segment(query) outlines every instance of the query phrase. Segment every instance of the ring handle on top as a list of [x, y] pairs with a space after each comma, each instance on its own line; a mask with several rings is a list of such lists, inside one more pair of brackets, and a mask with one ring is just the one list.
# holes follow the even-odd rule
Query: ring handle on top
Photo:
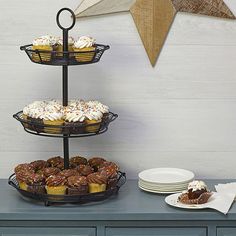
[[[74, 26], [76, 21], [76, 17], [74, 13], [71, 9], [67, 8], [63, 8], [59, 10], [57, 14], [56, 19], [57, 24], [59, 27], [60, 28], [63, 30], [67, 30], [67, 31], [72, 29]], [[60, 23], [59, 16], [60, 18], [60, 14], [64, 11], [69, 11], [71, 13], [72, 17], [72, 24], [71, 26], [67, 28], [63, 27]]]

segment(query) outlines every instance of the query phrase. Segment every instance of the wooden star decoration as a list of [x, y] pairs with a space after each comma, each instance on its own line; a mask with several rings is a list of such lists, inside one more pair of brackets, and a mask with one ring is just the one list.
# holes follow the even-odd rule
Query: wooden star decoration
[[224, 2], [223, 0], [83, 0], [79, 6], [75, 11], [76, 17], [84, 17], [123, 12], [129, 12], [131, 13], [139, 33], [147, 53], [151, 63], [154, 66], [164, 44], [166, 38], [177, 13], [180, 12], [184, 12], [196, 14], [200, 14], [210, 16], [231, 19], [235, 19], [234, 15]]

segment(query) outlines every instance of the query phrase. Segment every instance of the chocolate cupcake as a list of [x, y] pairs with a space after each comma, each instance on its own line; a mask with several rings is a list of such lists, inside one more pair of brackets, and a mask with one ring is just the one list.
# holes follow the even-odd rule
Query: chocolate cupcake
[[36, 172], [45, 168], [49, 167], [49, 163], [43, 160], [37, 160], [32, 162], [29, 164], [33, 167]]
[[34, 173], [35, 170], [34, 169], [32, 165], [27, 163], [23, 163], [25, 164], [20, 164], [15, 167], [14, 171], [17, 175], [17, 173], [22, 171], [25, 172], [30, 172]]
[[18, 183], [20, 189], [27, 191], [28, 191], [28, 182], [29, 176], [30, 176], [35, 173], [31, 171], [19, 170], [18, 170], [14, 173], [16, 173], [16, 179]]
[[66, 193], [66, 185], [65, 187], [66, 181], [67, 183], [66, 177], [58, 175], [53, 175], [55, 176], [51, 176], [46, 179], [46, 186], [47, 194], [56, 195], [65, 195]]
[[44, 176], [46, 177], [44, 178], [47, 178], [52, 175], [57, 175], [61, 170], [59, 168], [55, 167], [48, 167], [46, 168], [41, 171]]
[[75, 157], [70, 158], [70, 166], [73, 168], [75, 168], [80, 165], [86, 165], [87, 163], [87, 159], [83, 157], [79, 156], [75, 156]]
[[80, 165], [76, 168], [78, 172], [78, 173], [83, 176], [87, 176], [92, 173], [94, 172], [94, 170], [91, 166], [87, 165]]
[[45, 192], [45, 178], [44, 176], [40, 174], [35, 173], [30, 175], [29, 175], [27, 180], [27, 184], [28, 186], [27, 191], [34, 193], [45, 194], [46, 190]]
[[66, 178], [71, 177], [69, 176], [74, 176], [79, 175], [78, 171], [75, 169], [66, 169], [62, 171], [57, 175], [64, 176]]
[[207, 190], [207, 185], [202, 181], [194, 181], [188, 184], [188, 190], [184, 192], [180, 195], [178, 199], [181, 203], [186, 204], [202, 204], [207, 203], [212, 194], [212, 193]]
[[100, 168], [98, 172], [99, 173], [102, 175], [106, 176], [107, 178], [107, 189], [115, 188], [117, 186], [118, 178], [118, 173], [116, 169], [116, 168], [113, 167], [115, 166], [108, 166], [106, 167]]
[[111, 169], [115, 169], [113, 170], [118, 172], [119, 171], [119, 167], [116, 163], [107, 161], [104, 162], [99, 165], [99, 169], [106, 168], [106, 167], [110, 167]]
[[99, 169], [100, 165], [106, 161], [104, 158], [98, 157], [94, 157], [90, 159], [89, 158], [88, 162], [90, 166], [95, 170], [93, 171], [97, 171]]
[[59, 167], [57, 168], [61, 167], [62, 163], [64, 163], [64, 159], [62, 157], [58, 156], [54, 157], [53, 157], [47, 160], [48, 164], [49, 162], [50, 167]]
[[102, 192], [106, 190], [107, 184], [107, 177], [103, 175], [102, 175], [99, 173], [93, 173], [87, 176], [87, 180], [89, 185], [89, 193]]
[[67, 182], [68, 190], [68, 195], [84, 195], [88, 193], [88, 183], [86, 177], [76, 175], [78, 176], [72, 176], [68, 177]]

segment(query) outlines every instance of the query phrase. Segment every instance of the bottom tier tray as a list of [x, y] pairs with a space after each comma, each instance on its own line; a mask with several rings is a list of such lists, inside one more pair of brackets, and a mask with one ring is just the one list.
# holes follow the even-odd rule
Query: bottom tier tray
[[8, 180], [8, 184], [15, 188], [22, 196], [28, 199], [32, 199], [37, 201], [42, 202], [47, 206], [48, 206], [54, 203], [67, 203], [82, 204], [96, 202], [102, 201], [107, 199], [112, 196], [117, 194], [120, 188], [126, 181], [126, 174], [122, 172], [118, 172], [118, 181], [116, 187], [107, 190], [102, 192], [95, 193], [91, 193], [84, 195], [54, 195], [44, 194], [34, 193], [20, 189], [18, 182], [17, 182], [15, 174], [11, 175]]
[[23, 112], [24, 111], [21, 111], [17, 113], [12, 116], [17, 120], [20, 121], [24, 128], [26, 132], [36, 135], [51, 137], [57, 137], [62, 138], [66, 135], [67, 137], [74, 138], [90, 136], [98, 135], [106, 132], [108, 129], [109, 124], [115, 120], [118, 116], [118, 115], [111, 112], [98, 123], [87, 124], [75, 123], [59, 125], [53, 125], [45, 124], [41, 121], [39, 121], [36, 119], [28, 119], [24, 117]]

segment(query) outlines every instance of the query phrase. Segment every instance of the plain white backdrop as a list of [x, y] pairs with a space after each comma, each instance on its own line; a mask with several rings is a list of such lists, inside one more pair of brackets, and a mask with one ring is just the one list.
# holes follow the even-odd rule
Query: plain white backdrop
[[[119, 114], [119, 119], [111, 125], [110, 129], [106, 134], [96, 137], [71, 140], [71, 156], [79, 154], [87, 157], [96, 156], [101, 156], [119, 163], [122, 169], [127, 172], [129, 178], [136, 178], [139, 171], [147, 168], [158, 167], [180, 167], [194, 171], [199, 178], [236, 178], [236, 166], [236, 21], [179, 13], [176, 18], [155, 68], [151, 66], [130, 13], [123, 13], [78, 20], [75, 27], [71, 33], [72, 36], [90, 35], [96, 38], [98, 43], [109, 44], [112, 49], [105, 53], [100, 63], [94, 65], [73, 67], [69, 69], [69, 85], [70, 98], [97, 99], [110, 106], [112, 111]], [[30, 135], [24, 132], [20, 124], [12, 118], [12, 115], [34, 100], [55, 98], [61, 98], [61, 67], [42, 66], [31, 63], [25, 54], [19, 50], [20, 45], [29, 44], [35, 37], [46, 34], [61, 35], [55, 23], [56, 12], [62, 7], [76, 8], [81, 0], [43, 0], [39, 1], [25, 0], [0, 0], [0, 80], [0, 117], [0, 178], [7, 178], [16, 164], [39, 159], [45, 159], [57, 155], [62, 155], [62, 140], [39, 137]], [[236, 4], [234, 0], [226, 0], [232, 10], [236, 15]]]

